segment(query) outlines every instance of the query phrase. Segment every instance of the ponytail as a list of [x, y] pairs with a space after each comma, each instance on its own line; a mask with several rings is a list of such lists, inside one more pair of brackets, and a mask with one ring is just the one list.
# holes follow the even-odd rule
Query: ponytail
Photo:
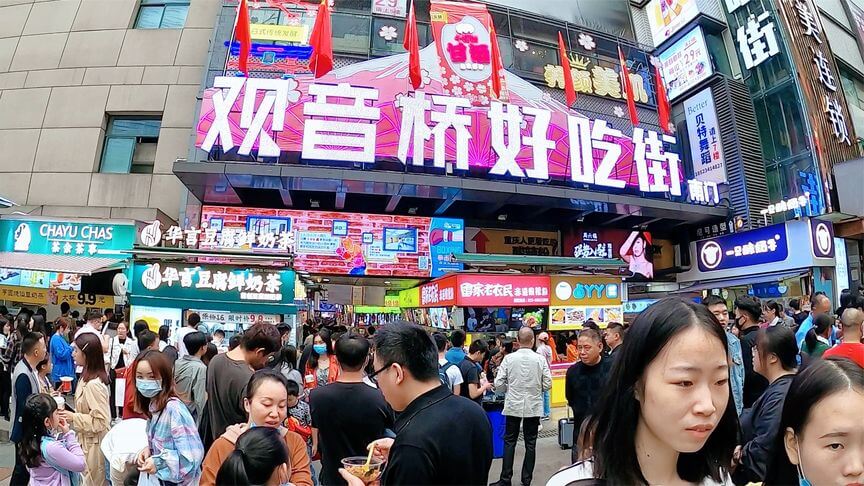
[[235, 449], [223, 463], [218, 472], [215, 483], [221, 484], [265, 485], [277, 467], [288, 463], [289, 459], [287, 448], [279, 430], [267, 427], [256, 427], [246, 431], [237, 440]]
[[222, 464], [215, 479], [216, 484], [250, 484], [242, 451], [235, 449]]
[[807, 333], [805, 337], [805, 343], [808, 349], [811, 353], [818, 344], [817, 336], [825, 335], [831, 326], [833, 321], [832, 317], [826, 314], [820, 314], [813, 319], [813, 326]]
[[807, 354], [812, 353], [818, 343], [817, 336], [817, 332], [816, 334], [815, 328], [811, 328], [805, 335], [805, 345], [809, 353]]

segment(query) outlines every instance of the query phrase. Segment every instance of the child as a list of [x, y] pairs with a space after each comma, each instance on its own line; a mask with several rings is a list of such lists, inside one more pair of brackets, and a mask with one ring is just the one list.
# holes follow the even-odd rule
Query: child
[[20, 455], [30, 474], [30, 483], [49, 486], [70, 486], [78, 483], [78, 475], [85, 470], [86, 464], [83, 452], [78, 442], [74, 431], [70, 431], [70, 426], [58, 409], [57, 403], [53, 397], [43, 393], [31, 395], [26, 401], [22, 414], [23, 438], [20, 444]]
[[[284, 425], [288, 430], [295, 432], [305, 440], [307, 445], [307, 452], [312, 458], [312, 439], [311, 416], [310, 407], [308, 403], [300, 399], [300, 389], [298, 384], [294, 381], [287, 381], [286, 390], [287, 388], [287, 405], [289, 417], [285, 420]], [[313, 479], [313, 483], [317, 485], [317, 476], [314, 469], [314, 465], [310, 464], [310, 471]]]

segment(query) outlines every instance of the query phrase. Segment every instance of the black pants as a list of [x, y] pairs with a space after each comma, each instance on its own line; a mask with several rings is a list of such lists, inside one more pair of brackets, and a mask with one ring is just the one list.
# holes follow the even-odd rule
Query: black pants
[[0, 416], [8, 417], [10, 413], [10, 402], [12, 390], [11, 377], [10, 370], [5, 366], [0, 367]]
[[21, 462], [19, 444], [15, 443], [15, 459], [13, 472], [10, 481], [10, 486], [28, 486], [30, 479], [30, 475], [25, 465]]
[[525, 446], [525, 455], [522, 467], [521, 478], [521, 483], [526, 486], [530, 485], [532, 481], [536, 455], [536, 443], [540, 417], [526, 417], [526, 418], [506, 416], [505, 433], [504, 437], [505, 447], [500, 482], [510, 483], [512, 479], [515, 451], [521, 424]]

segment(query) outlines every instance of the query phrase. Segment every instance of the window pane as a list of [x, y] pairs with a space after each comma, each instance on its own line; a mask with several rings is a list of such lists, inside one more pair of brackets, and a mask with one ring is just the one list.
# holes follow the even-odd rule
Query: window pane
[[361, 53], [366, 54], [369, 50], [369, 33], [371, 17], [346, 14], [333, 13], [332, 17], [333, 45], [334, 51]]
[[135, 28], [144, 29], [155, 29], [159, 28], [164, 8], [161, 6], [142, 6], [139, 11], [139, 14], [136, 23]]
[[536, 74], [542, 76], [545, 72], [545, 67], [547, 64], [558, 65], [558, 59], [556, 49], [555, 49], [526, 42], [527, 49], [524, 52], [518, 49], [513, 51], [514, 67], [519, 70]]
[[501, 56], [502, 60], [502, 64], [505, 69], [513, 69], [513, 47], [512, 42], [510, 38], [499, 35], [498, 38], [499, 49]]
[[250, 15], [250, 23], [254, 24], [277, 25], [279, 24], [280, 10], [271, 8], [262, 8], [258, 9], [251, 9], [249, 13]]
[[161, 124], [161, 120], [150, 120], [120, 119], [116, 118], [111, 120], [109, 128], [109, 135], [114, 136], [120, 135], [124, 136], [141, 137], [158, 137]]
[[182, 28], [184, 27], [189, 5], [170, 5], [165, 7], [165, 11], [160, 28]]
[[[373, 29], [372, 48], [375, 54], [384, 55], [400, 53], [406, 52], [403, 46], [405, 31], [405, 21], [393, 19], [375, 18], [373, 21]], [[418, 35], [418, 44], [422, 44], [420, 40]], [[418, 25], [418, 34], [419, 34], [420, 27]]]
[[129, 171], [136, 143], [134, 138], [108, 138], [105, 143], [105, 147], [100, 171], [104, 173], [128, 173]]

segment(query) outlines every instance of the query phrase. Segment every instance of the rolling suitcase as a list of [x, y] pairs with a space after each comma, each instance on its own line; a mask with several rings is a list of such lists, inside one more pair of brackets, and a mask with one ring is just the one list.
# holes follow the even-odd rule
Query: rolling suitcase
[[569, 449], [573, 447], [574, 419], [569, 416], [570, 408], [566, 406], [567, 413], [567, 417], [558, 420], [558, 444], [561, 449]]

